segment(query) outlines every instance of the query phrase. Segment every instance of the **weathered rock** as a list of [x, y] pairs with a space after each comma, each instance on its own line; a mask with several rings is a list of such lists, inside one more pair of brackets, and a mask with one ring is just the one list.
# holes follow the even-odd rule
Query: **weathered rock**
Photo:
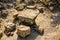
[[36, 3], [38, 1], [39, 0], [34, 0], [32, 1]]
[[1, 1], [0, 4], [0, 9], [2, 7], [3, 3]]
[[50, 25], [51, 21], [50, 17], [53, 15], [48, 13], [50, 12], [45, 11], [43, 14], [39, 14], [35, 20], [35, 22], [39, 31], [39, 32], [43, 32], [46, 26], [47, 27]]
[[18, 14], [17, 10], [13, 8], [9, 9], [7, 9], [7, 13], [10, 15], [14, 16]]
[[7, 3], [8, 8], [13, 8], [15, 6], [11, 3]]
[[39, 0], [44, 4], [49, 6], [52, 5], [56, 5], [57, 4], [57, 0]]
[[[29, 24], [29, 25], [34, 23], [34, 20], [39, 13], [39, 10], [37, 10], [27, 9], [25, 10], [24, 10], [20, 12], [19, 13], [18, 18], [19, 18], [21, 22], [25, 22]], [[33, 14], [33, 15], [32, 16], [32, 14]]]
[[46, 8], [45, 8], [43, 4], [39, 3], [41, 4], [36, 4], [36, 8], [41, 12], [39, 13], [43, 13]]
[[24, 6], [26, 5], [20, 4], [16, 4], [16, 7], [14, 7], [18, 10], [20, 10], [24, 9]]
[[1, 29], [0, 30], [0, 39], [3, 35], [3, 33]]
[[14, 0], [18, 3], [21, 3], [23, 1], [21, 0]]
[[8, 14], [6, 10], [1, 10], [1, 15], [0, 16], [4, 18], [5, 18], [9, 15]]
[[17, 34], [22, 37], [24, 38], [30, 34], [30, 27], [29, 26], [21, 25], [17, 27]]
[[32, 9], [36, 8], [35, 7], [35, 5], [29, 5], [31, 6], [27, 6], [27, 8]]
[[39, 26], [41, 27], [38, 28], [38, 32], [43, 34], [44, 32], [44, 27]]
[[13, 31], [16, 27], [13, 23], [9, 22], [7, 23], [5, 23], [5, 30], [9, 32]]
[[10, 34], [16, 29], [16, 27], [13, 23], [9, 22], [7, 23], [5, 23], [5, 34], [8, 36], [10, 36], [14, 34]]
[[39, 9], [44, 9], [45, 8], [43, 4], [39, 3], [41, 4], [36, 4], [36, 8]]
[[26, 4], [33, 4], [33, 1], [31, 0], [24, 0]]

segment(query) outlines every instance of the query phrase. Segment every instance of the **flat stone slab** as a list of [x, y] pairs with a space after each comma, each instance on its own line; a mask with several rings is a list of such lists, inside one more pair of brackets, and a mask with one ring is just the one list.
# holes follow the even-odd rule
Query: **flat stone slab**
[[20, 20], [21, 21], [25, 21], [25, 22], [33, 24], [34, 20], [39, 13], [39, 10], [35, 9], [37, 10], [29, 9], [25, 9], [27, 10], [24, 10], [20, 12], [19, 13], [18, 17]]

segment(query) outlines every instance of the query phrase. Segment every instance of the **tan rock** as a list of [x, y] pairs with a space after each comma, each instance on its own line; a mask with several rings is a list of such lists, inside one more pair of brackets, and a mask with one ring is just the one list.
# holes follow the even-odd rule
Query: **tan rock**
[[20, 10], [24, 9], [25, 4], [17, 4], [15, 8], [18, 10]]
[[2, 37], [3, 33], [0, 27], [0, 39]]
[[17, 27], [17, 34], [22, 37], [24, 38], [25, 37], [29, 35], [30, 33], [30, 27], [29, 26], [21, 25]]
[[16, 27], [13, 23], [9, 22], [8, 22], [6, 23], [5, 24], [5, 31], [9, 31], [7, 32], [13, 31]]
[[36, 8], [39, 9], [45, 9], [44, 5], [42, 4], [36, 4]]
[[23, 1], [27, 4], [29, 4], [30, 1], [32, 4], [32, 0], [25, 0]]
[[42, 33], [44, 32], [44, 27], [41, 27], [41, 25], [38, 29], [39, 32]]
[[13, 16], [18, 14], [17, 10], [13, 8], [9, 9], [7, 9], [7, 13], [10, 15], [14, 15]]
[[5, 22], [4, 27], [5, 25], [5, 29], [4, 32], [6, 35], [6, 36], [10, 37], [8, 36], [13, 36], [13, 33], [11, 32], [15, 31], [16, 27], [15, 24], [14, 24], [10, 22]]
[[27, 8], [32, 9], [36, 8], [35, 7], [35, 5], [29, 5], [31, 6], [27, 6]]
[[51, 18], [50, 20], [51, 14], [48, 14], [50, 13], [46, 11], [42, 14], [40, 13], [35, 20], [35, 22], [39, 31], [40, 32], [44, 31], [45, 27], [49, 27], [51, 22]]
[[28, 24], [33, 24], [34, 22], [35, 17], [39, 14], [39, 10], [37, 10], [27, 9], [25, 10], [24, 10], [20, 12], [19, 13], [18, 18], [21, 20], [19, 21], [30, 23]]

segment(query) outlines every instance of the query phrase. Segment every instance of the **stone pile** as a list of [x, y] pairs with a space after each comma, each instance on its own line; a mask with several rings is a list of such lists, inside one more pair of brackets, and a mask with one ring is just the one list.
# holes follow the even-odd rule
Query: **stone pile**
[[[52, 14], [49, 15], [49, 12], [46, 12], [50, 10], [45, 7], [46, 6], [48, 5], [50, 7], [51, 5], [55, 5], [57, 3], [56, 1], [53, 1], [51, 2], [51, 0], [24, 0], [24, 1], [20, 0], [20, 2], [19, 1], [17, 1], [15, 3], [13, 2], [12, 3], [3, 3], [2, 2], [0, 3], [0, 19], [4, 20], [1, 22], [1, 20], [0, 20], [0, 27], [2, 27], [3, 26], [5, 29], [3, 30], [3, 32], [1, 31], [3, 29], [1, 28], [1, 30], [0, 30], [0, 39], [3, 36], [3, 33], [6, 34], [6, 36], [8, 36], [8, 37], [12, 35], [13, 36], [14, 35], [14, 31], [16, 31], [17, 30], [17, 35], [21, 37], [24, 38], [31, 34], [31, 30], [35, 30], [38, 31], [38, 33], [41, 33], [42, 34], [44, 33], [44, 29], [46, 27], [47, 24], [50, 24], [48, 22], [50, 22], [50, 18], [52, 16]], [[3, 24], [1, 25], [1, 23]], [[35, 27], [34, 25], [36, 25]], [[53, 2], [55, 2], [53, 3]], [[49, 21], [47, 22], [47, 21]], [[59, 1], [59, 0], [58, 0]], [[53, 9], [53, 8], [52, 8]], [[46, 10], [47, 10], [47, 11]], [[46, 22], [47, 22], [47, 23]], [[18, 25], [17, 24], [18, 24]], [[34, 29], [35, 28], [35, 29]]]

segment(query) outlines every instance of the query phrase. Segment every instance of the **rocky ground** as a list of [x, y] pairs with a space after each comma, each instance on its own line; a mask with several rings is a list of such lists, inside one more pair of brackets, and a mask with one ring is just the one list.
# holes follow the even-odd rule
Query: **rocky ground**
[[[51, 8], [49, 4], [48, 8], [45, 2], [45, 5], [43, 0], [43, 3], [38, 2], [32, 5], [31, 3], [27, 3], [29, 2], [25, 0], [26, 3], [22, 2], [23, 3], [12, 3], [14, 4], [10, 3], [4, 3], [0, 2], [0, 40], [60, 40], [60, 10], [59, 6], [53, 6], [55, 7], [51, 6]], [[34, 1], [35, 3], [35, 0]]]

